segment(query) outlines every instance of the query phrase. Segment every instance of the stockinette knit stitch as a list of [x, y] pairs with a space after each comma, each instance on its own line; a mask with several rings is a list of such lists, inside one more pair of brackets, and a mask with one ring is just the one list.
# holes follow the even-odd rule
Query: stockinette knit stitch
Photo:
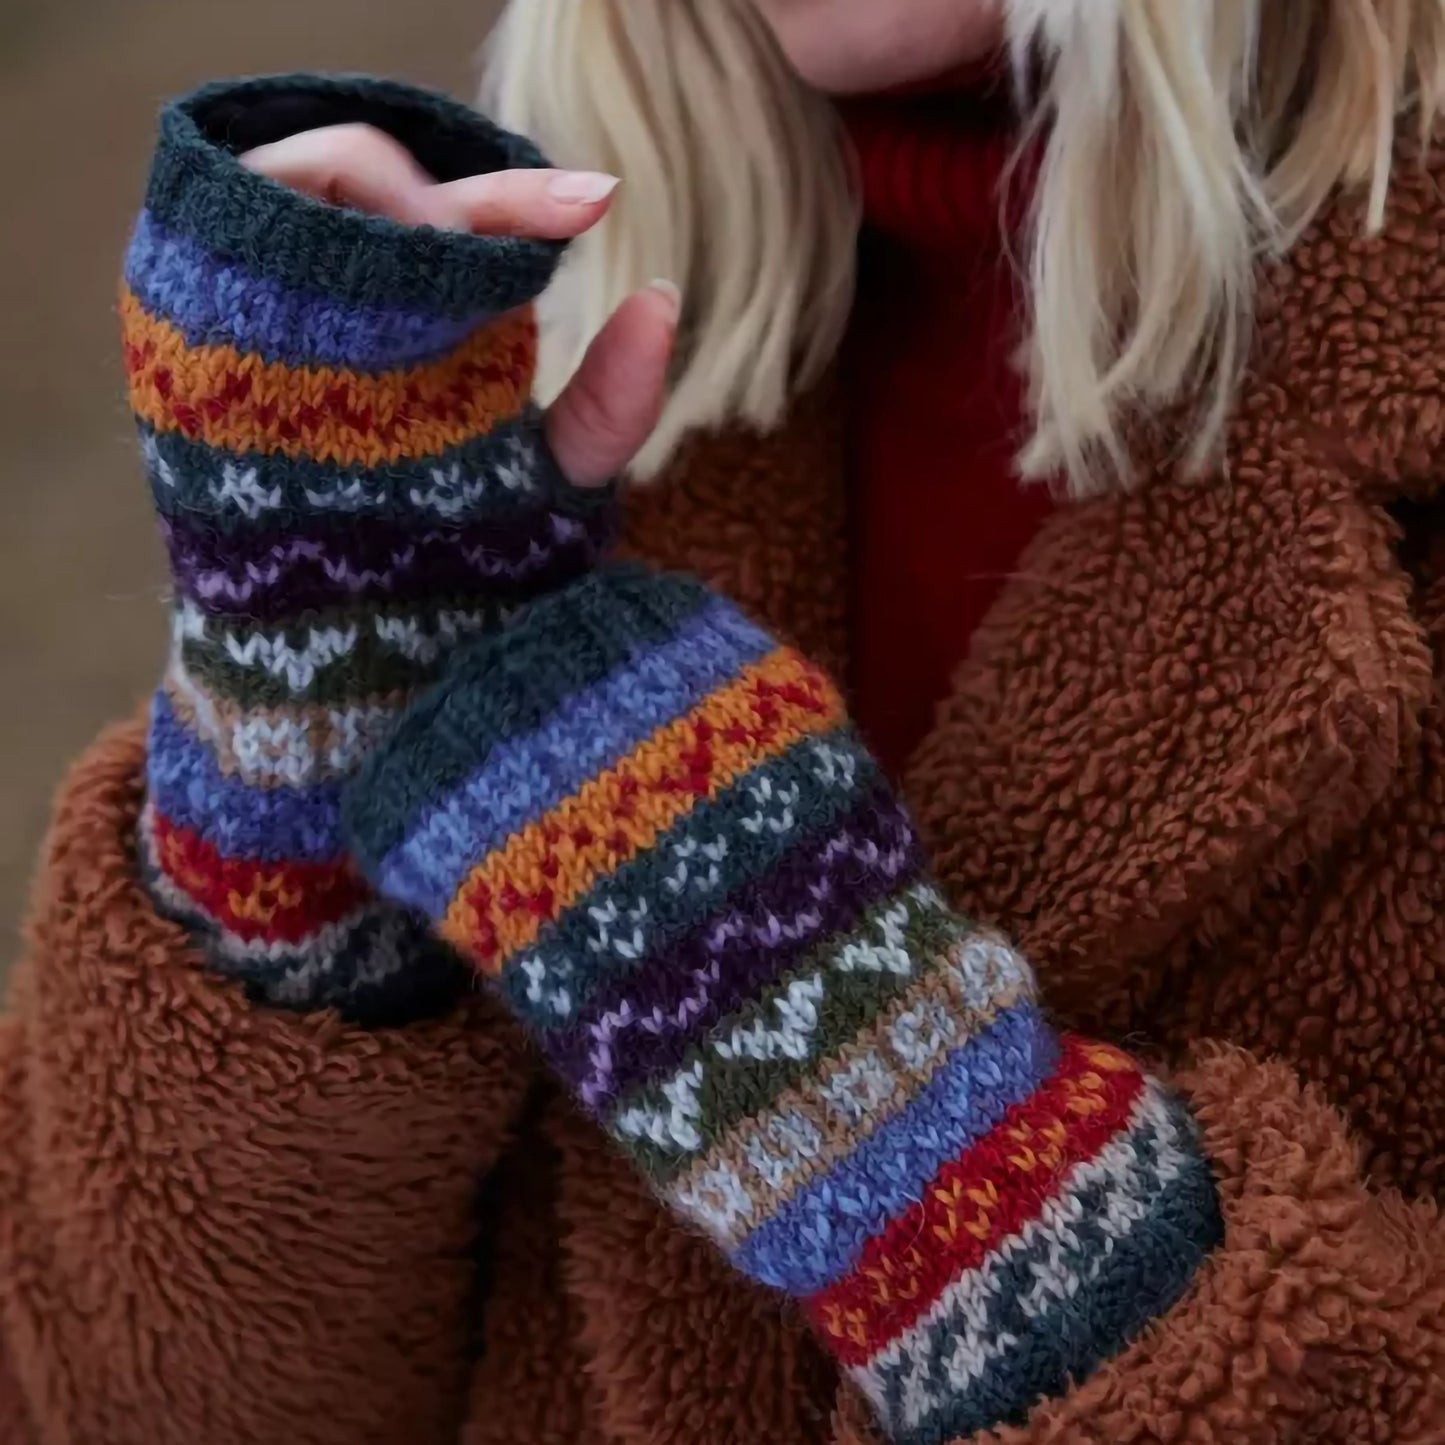
[[1214, 1184], [1186, 1110], [1120, 1050], [1052, 1031], [1038, 1008], [1030, 968], [1002, 939], [956, 915], [929, 879], [913, 825], [855, 735], [829, 679], [697, 583], [624, 568], [595, 574], [529, 608], [501, 633], [467, 647], [361, 772], [345, 804], [358, 855], [382, 893], [421, 912], [498, 989], [572, 1091], [675, 1211], [708, 1234], [745, 1275], [800, 1299], [823, 1339], [865, 1392], [894, 1441], [930, 1445], [1011, 1421], [1111, 1357], [1178, 1299], [1222, 1231]]
[[465, 970], [412, 919], [374, 897], [345, 851], [339, 824], [340, 787], [460, 639], [491, 627], [508, 607], [587, 568], [608, 536], [613, 496], [573, 491], [552, 463], [530, 395], [536, 348], [530, 303], [548, 282], [562, 249], [555, 243], [411, 228], [319, 203], [246, 170], [237, 155], [300, 130], [344, 121], [372, 123], [402, 141], [438, 180], [545, 163], [529, 144], [446, 99], [380, 80], [285, 77], [209, 86], [166, 108], [145, 203], [127, 257], [120, 305], [130, 398], [174, 580], [173, 645], [152, 718], [141, 845], [157, 903], [192, 926], [211, 961], [273, 1003], [339, 1006], [356, 1017], [394, 1023], [442, 1005], [465, 980]]

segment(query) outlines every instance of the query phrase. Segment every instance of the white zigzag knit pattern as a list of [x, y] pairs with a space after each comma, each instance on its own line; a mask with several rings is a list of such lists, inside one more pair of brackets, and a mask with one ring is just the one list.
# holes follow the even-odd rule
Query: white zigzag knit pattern
[[[218, 647], [230, 663], [284, 682], [294, 693], [304, 693], [328, 667], [354, 653], [363, 635], [363, 623], [340, 626], [319, 625], [272, 633], [252, 630], [240, 635], [207, 617], [191, 600], [185, 598], [173, 614], [173, 643], [178, 647], [190, 642]], [[429, 666], [465, 638], [507, 618], [508, 610], [447, 609], [428, 614], [379, 614], [367, 620], [379, 644], [420, 665]]]
[[744, 1058], [765, 1061], [781, 1058], [804, 1059], [810, 1053], [812, 1036], [819, 1024], [818, 1006], [826, 991], [822, 974], [816, 973], [809, 977], [792, 980], [783, 996], [772, 1000], [771, 1007], [778, 1019], [772, 1028], [760, 1021], [746, 1027], [738, 1027], [712, 1041], [711, 1047], [720, 1058], [728, 1060]]
[[268, 714], [224, 715], [208, 694], [174, 658], [166, 677], [168, 689], [193, 712], [196, 735], [210, 746], [223, 770], [234, 772], [252, 786], [288, 785], [298, 787], [351, 775], [395, 726], [395, 707], [375, 704], [336, 708], [304, 707], [291, 714], [273, 709]]
[[[1089, 1222], [1109, 1244], [1127, 1237], [1148, 1212], [1148, 1200], [1177, 1177], [1190, 1156], [1189, 1143], [1181, 1138], [1166, 1095], [1156, 1080], [1149, 1080], [1134, 1107], [1127, 1127], [1093, 1159], [1073, 1169], [1039, 1215], [990, 1254], [986, 1265], [954, 1282], [917, 1323], [866, 1364], [849, 1373], [893, 1430], [917, 1428], [931, 1413], [956, 1400], [978, 1382], [992, 1363], [1021, 1343], [1015, 1335], [992, 1328], [991, 1309], [1006, 1287], [1003, 1277], [1017, 1256], [1044, 1248], [1046, 1255], [1032, 1265], [1033, 1282], [1020, 1303], [1026, 1315], [1037, 1318], [1096, 1279], [1111, 1257], [1109, 1248], [1082, 1250], [1074, 1227], [1084, 1214], [1078, 1201], [1083, 1191], [1102, 1184], [1108, 1192], [1107, 1207]], [[1141, 1171], [1136, 1151], [1138, 1136], [1147, 1128], [1157, 1135], [1156, 1163]], [[902, 1391], [896, 1419], [887, 1410], [888, 1381], [900, 1374]], [[941, 1360], [929, 1342], [938, 1323], [948, 1322]], [[1081, 1274], [1069, 1261], [1077, 1255], [1089, 1260]]]
[[[530, 430], [512, 435], [498, 451], [492, 465], [475, 471], [457, 462], [429, 469], [429, 485], [412, 486], [405, 495], [410, 506], [451, 522], [470, 514], [493, 497], [520, 498], [535, 494], [544, 464]], [[204, 507], [222, 514], [232, 512], [251, 522], [268, 513], [290, 505], [284, 487], [262, 483], [259, 468], [227, 460], [196, 458], [193, 467], [211, 466], [209, 473], [194, 472], [190, 480], [204, 491]], [[316, 511], [361, 514], [380, 511], [395, 503], [393, 490], [374, 477], [359, 474], [342, 478], [326, 488], [308, 487], [302, 492], [307, 505]], [[140, 443], [146, 470], [157, 486], [174, 492], [179, 482], [155, 436], [145, 436]]]
[[706, 1159], [674, 1184], [667, 1197], [724, 1248], [730, 1248], [761, 1220], [764, 1207], [776, 1208], [812, 1178], [819, 1166], [826, 1135], [846, 1135], [855, 1146], [892, 1117], [894, 1101], [911, 1096], [926, 1083], [926, 1077], [971, 1036], [970, 1018], [986, 1018], [989, 1003], [1032, 995], [1033, 979], [1025, 961], [990, 935], [969, 935], [936, 964], [949, 996], [947, 1003], [908, 993], [874, 1023], [869, 1046], [845, 1045], [834, 1061], [839, 1065], [824, 1079], [814, 1074], [771, 1109], [745, 1119], [714, 1144]]
[[[818, 1005], [826, 994], [826, 976], [828, 972], [851, 973], [868, 969], [908, 975], [913, 965], [906, 952], [900, 949], [901, 930], [913, 913], [949, 917], [946, 903], [934, 887], [922, 884], [909, 890], [902, 903], [891, 907], [868, 927], [879, 935], [875, 940], [865, 936], [838, 947], [821, 971], [794, 982], [780, 1003], [778, 1025], [772, 1029], [762, 1024], [709, 1040], [706, 1053], [728, 1061], [746, 1052], [752, 1058], [809, 1058], [808, 1044], [817, 1026]], [[624, 1139], [645, 1139], [661, 1147], [688, 1154], [702, 1147], [696, 1127], [697, 1107], [694, 1094], [684, 1094], [682, 1107], [672, 1086], [680, 1078], [703, 1068], [700, 1061], [689, 1065], [660, 1087], [664, 1098], [654, 1104], [636, 1104], [620, 1114], [615, 1127]], [[773, 930], [761, 930], [765, 943], [774, 941]], [[776, 923], [776, 933], [786, 932], [787, 925]]]

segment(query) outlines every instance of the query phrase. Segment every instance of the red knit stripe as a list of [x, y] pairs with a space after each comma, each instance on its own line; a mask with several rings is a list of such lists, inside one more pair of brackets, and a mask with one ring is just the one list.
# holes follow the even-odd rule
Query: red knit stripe
[[192, 830], [178, 827], [158, 813], [154, 815], [154, 860], [168, 879], [218, 925], [243, 942], [301, 943], [322, 929], [353, 915], [371, 897], [366, 884], [347, 859], [327, 863], [271, 862], [227, 857]]
[[982, 1265], [998, 1246], [1039, 1214], [1073, 1169], [1095, 1157], [1126, 1125], [1145, 1080], [1134, 1062], [1119, 1051], [1074, 1037], [1066, 1037], [1057, 1073], [1028, 1100], [1013, 1107], [993, 1131], [940, 1173], [921, 1201], [871, 1242], [850, 1274], [806, 1302], [810, 1316], [844, 1366], [861, 1365], [917, 1321], [952, 1282]]
[[134, 414], [161, 432], [178, 432], [221, 450], [236, 453], [258, 451], [366, 467], [437, 454], [486, 433], [521, 413], [535, 357], [535, 323], [530, 311], [515, 312], [473, 335], [454, 352], [440, 359], [376, 375], [341, 368], [290, 366], [222, 345], [192, 345], [172, 322], [151, 316], [131, 293], [123, 290], [121, 305], [125, 363]]

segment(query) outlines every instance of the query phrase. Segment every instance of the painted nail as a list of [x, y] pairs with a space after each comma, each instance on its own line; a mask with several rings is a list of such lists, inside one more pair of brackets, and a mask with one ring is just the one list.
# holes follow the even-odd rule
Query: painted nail
[[682, 304], [682, 294], [680, 289], [673, 281], [663, 278], [657, 278], [648, 283], [647, 289], [658, 293], [667, 300], [671, 308], [674, 320], [680, 316]]
[[619, 185], [619, 178], [605, 173], [564, 171], [557, 174], [550, 183], [548, 190], [553, 199], [566, 204], [595, 204], [607, 199]]

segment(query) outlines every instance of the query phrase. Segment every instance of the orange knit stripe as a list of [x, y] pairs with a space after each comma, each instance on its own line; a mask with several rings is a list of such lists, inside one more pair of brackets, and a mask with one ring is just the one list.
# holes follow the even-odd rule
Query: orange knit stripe
[[482, 860], [461, 887], [440, 928], [485, 974], [499, 974], [512, 954], [536, 941], [542, 928], [577, 903], [601, 878], [649, 847], [703, 798], [713, 798], [742, 775], [803, 739], [838, 727], [845, 717], [843, 703], [828, 678], [790, 648], [780, 648], [746, 670], [683, 717], [660, 729], [625, 758]]
[[262, 451], [362, 467], [431, 456], [475, 438], [519, 414], [530, 391], [535, 363], [536, 327], [531, 308], [512, 313], [473, 335], [448, 357], [408, 369], [368, 375], [341, 368], [290, 367], [229, 346], [190, 346], [173, 323], [150, 316], [135, 296], [123, 287], [120, 306], [131, 404], [136, 415], [162, 432], [179, 432], [214, 447], [236, 452]]

